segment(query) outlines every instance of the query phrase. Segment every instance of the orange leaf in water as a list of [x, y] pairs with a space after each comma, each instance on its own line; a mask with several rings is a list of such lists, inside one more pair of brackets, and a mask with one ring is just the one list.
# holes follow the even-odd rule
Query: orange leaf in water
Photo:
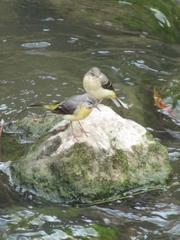
[[163, 101], [158, 91], [154, 88], [154, 105], [161, 109], [165, 109], [165, 108], [169, 109], [169, 106], [165, 103]]
[[160, 109], [164, 111], [162, 112], [167, 115], [171, 118], [178, 122], [180, 121], [177, 118], [175, 113], [171, 107], [172, 106], [167, 105], [162, 99], [158, 91], [154, 88], [154, 105]]

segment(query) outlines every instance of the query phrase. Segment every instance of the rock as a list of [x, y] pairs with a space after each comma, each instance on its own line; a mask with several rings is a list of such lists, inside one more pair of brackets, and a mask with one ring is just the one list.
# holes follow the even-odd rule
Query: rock
[[17, 193], [13, 192], [11, 188], [8, 184], [8, 180], [11, 180], [7, 178], [10, 177], [10, 173], [9, 168], [10, 162], [0, 162], [0, 197], [0, 208], [6, 206], [12, 205], [13, 203], [17, 198]]
[[31, 149], [27, 155], [14, 162], [11, 166], [13, 177], [16, 184], [23, 186], [48, 200], [55, 201], [78, 199], [88, 200], [104, 198], [136, 186], [163, 183], [168, 179], [171, 169], [168, 160], [167, 150], [148, 133], [145, 128], [131, 120], [125, 119], [120, 116], [107, 106], [99, 105], [98, 108], [93, 110], [89, 117], [81, 121], [83, 128], [87, 133], [83, 133], [78, 122], [73, 122], [73, 131], [70, 126], [63, 131], [57, 132], [54, 129], [61, 129], [63, 125], [68, 125], [63, 121], [58, 123], [48, 135], [35, 142]]
[[[55, 115], [50, 113], [43, 116], [41, 115], [35, 115], [33, 114], [29, 116], [27, 116], [22, 119], [18, 120], [15, 122], [10, 122], [5, 125], [4, 129], [7, 134], [13, 134], [17, 136], [18, 136], [18, 142], [22, 144], [31, 143], [47, 134], [47, 132], [51, 129], [53, 125], [57, 124], [61, 119], [62, 121], [62, 116], [60, 115]], [[10, 140], [14, 142], [15, 140], [11, 137], [9, 141], [10, 142], [5, 143], [7, 149], [8, 145], [13, 145], [10, 141]], [[15, 148], [17, 149], [18, 147], [16, 144]], [[12, 150], [9, 146], [11, 152], [12, 154]]]
[[73, 239], [72, 237], [67, 234], [63, 231], [59, 229], [54, 229], [52, 234], [45, 236], [41, 239], [46, 240], [60, 240], [69, 239]]
[[95, 238], [99, 237], [99, 234], [98, 233], [94, 228], [90, 227], [84, 227], [79, 225], [75, 225], [71, 227], [71, 230], [74, 237], [84, 237], [82, 238], [89, 237], [95, 237], [93, 238], [97, 237]]
[[175, 236], [173, 235], [180, 236], [180, 221], [178, 221], [173, 224], [175, 226], [171, 226], [171, 227], [167, 232], [172, 235]]

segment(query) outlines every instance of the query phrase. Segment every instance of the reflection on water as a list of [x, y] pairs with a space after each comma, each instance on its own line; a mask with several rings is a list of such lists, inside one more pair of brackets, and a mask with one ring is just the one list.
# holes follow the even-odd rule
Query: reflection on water
[[[136, 30], [128, 22], [127, 16], [131, 16], [133, 6], [134, 12], [142, 10], [141, 6], [137, 7], [132, 1], [99, 1], [95, 4], [90, 1], [52, 0], [40, 1], [36, 0], [30, 1], [7, 1], [3, 0], [0, 4], [0, 46], [1, 50], [0, 61], [0, 119], [11, 120], [16, 113], [30, 103], [37, 101], [58, 101], [69, 95], [83, 92], [82, 85], [82, 78], [86, 71], [93, 66], [98, 66], [111, 78], [119, 95], [132, 107], [128, 110], [120, 110], [119, 113], [138, 122], [152, 131], [155, 137], [168, 147], [170, 160], [174, 171], [170, 188], [165, 191], [158, 191], [142, 195], [133, 199], [104, 206], [85, 208], [78, 208], [67, 206], [60, 206], [34, 203], [25, 196], [17, 197], [6, 183], [0, 190], [1, 195], [0, 206], [0, 232], [3, 239], [86, 239], [129, 239], [133, 240], [148, 239], [179, 239], [180, 233], [179, 212], [180, 214], [179, 199], [180, 195], [179, 178], [180, 169], [178, 162], [180, 160], [179, 127], [176, 122], [157, 111], [153, 104], [153, 87], [158, 88], [163, 98], [172, 107], [178, 119], [180, 115], [179, 85], [180, 53], [179, 44], [164, 42], [164, 36], [170, 33], [176, 36], [172, 19], [167, 11], [163, 12], [152, 5], [145, 11], [152, 20], [151, 24], [156, 24], [162, 37], [153, 36], [151, 27], [136, 26], [140, 21], [137, 16], [133, 19]], [[1, 150], [1, 160], [9, 161], [14, 153], [7, 153]], [[0, 182], [7, 183], [5, 176], [1, 174]]]

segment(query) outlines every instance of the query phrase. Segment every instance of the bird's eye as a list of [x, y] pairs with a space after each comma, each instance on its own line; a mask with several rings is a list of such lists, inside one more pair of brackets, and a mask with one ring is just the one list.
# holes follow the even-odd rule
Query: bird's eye
[[95, 76], [94, 72], [90, 72], [92, 76]]
[[88, 102], [88, 107], [92, 107], [93, 105], [93, 103], [92, 102]]

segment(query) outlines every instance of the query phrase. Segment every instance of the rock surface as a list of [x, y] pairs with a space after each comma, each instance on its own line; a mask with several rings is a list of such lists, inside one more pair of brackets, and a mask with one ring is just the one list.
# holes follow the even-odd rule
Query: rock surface
[[93, 110], [89, 117], [81, 121], [81, 125], [86, 132], [86, 134], [82, 131], [78, 122], [73, 122], [73, 129], [69, 126], [64, 131], [62, 126], [68, 123], [63, 121], [57, 124], [46, 136], [35, 142], [28, 154], [12, 164], [11, 168], [15, 182], [29, 190], [49, 200], [54, 201], [77, 199], [84, 199], [88, 200], [104, 198], [136, 186], [154, 184], [164, 183], [169, 176], [171, 169], [168, 160], [167, 150], [148, 133], [145, 128], [131, 120], [125, 119], [120, 116], [107, 106], [99, 105], [98, 108]]

